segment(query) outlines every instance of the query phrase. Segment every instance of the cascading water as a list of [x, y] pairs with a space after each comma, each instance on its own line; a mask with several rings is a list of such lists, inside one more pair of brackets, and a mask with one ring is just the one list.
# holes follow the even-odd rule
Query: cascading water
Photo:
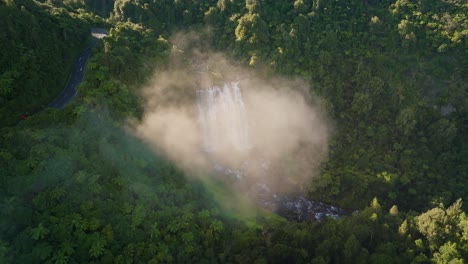
[[211, 87], [207, 89], [200, 89], [196, 91], [197, 95], [197, 101], [199, 113], [199, 118], [204, 136], [204, 147], [206, 152], [216, 152], [227, 148], [234, 149], [238, 151], [248, 151], [251, 147], [249, 136], [248, 121], [244, 102], [243, 101], [242, 94], [237, 82], [225, 83], [223, 88], [216, 86]]

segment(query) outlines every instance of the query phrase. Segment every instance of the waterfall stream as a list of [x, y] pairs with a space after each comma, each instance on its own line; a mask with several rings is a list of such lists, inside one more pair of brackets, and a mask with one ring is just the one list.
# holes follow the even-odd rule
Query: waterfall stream
[[197, 90], [197, 102], [199, 113], [199, 118], [204, 136], [204, 147], [206, 152], [215, 152], [225, 148], [232, 148], [238, 151], [245, 151], [251, 148], [249, 137], [248, 123], [245, 106], [242, 97], [241, 91], [236, 81], [231, 83], [225, 83], [223, 88], [216, 86], [211, 87], [207, 89], [203, 89]]

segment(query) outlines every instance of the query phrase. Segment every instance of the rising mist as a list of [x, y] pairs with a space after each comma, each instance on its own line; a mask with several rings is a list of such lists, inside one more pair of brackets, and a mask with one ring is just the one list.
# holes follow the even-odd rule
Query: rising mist
[[[308, 86], [301, 80], [276, 77], [236, 65], [218, 53], [204, 53], [197, 51], [186, 53], [179, 50], [175, 52], [173, 61], [166, 70], [157, 72], [149, 85], [145, 88], [143, 93], [146, 100], [144, 118], [136, 127], [135, 132], [156, 150], [165, 154], [190, 175], [213, 175], [218, 176], [232, 171], [240, 181], [265, 184], [274, 190], [281, 191], [301, 190], [317, 172], [319, 165], [326, 153], [329, 128], [324, 112], [320, 106], [320, 100], [309, 92]], [[216, 145], [216, 150], [207, 149], [210, 139], [207, 135], [207, 129], [202, 118], [200, 94], [206, 94], [207, 88], [224, 90], [226, 86], [237, 85], [240, 89], [243, 111], [240, 116], [235, 117], [236, 122], [242, 122], [241, 129], [247, 129], [248, 138], [247, 147], [240, 148], [234, 144], [230, 132], [234, 127], [231, 122], [232, 113], [216, 112], [215, 123], [211, 123], [212, 130], [217, 132], [211, 136], [212, 143]]]

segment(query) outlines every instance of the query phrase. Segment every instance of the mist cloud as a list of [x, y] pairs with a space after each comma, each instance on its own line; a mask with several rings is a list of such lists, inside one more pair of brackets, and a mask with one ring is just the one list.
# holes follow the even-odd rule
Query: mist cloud
[[[145, 114], [142, 122], [136, 125], [136, 133], [158, 151], [162, 152], [190, 174], [205, 175], [216, 174], [215, 167], [240, 171], [249, 182], [264, 183], [273, 188], [289, 190], [303, 186], [315, 175], [321, 161], [326, 153], [329, 128], [317, 97], [310, 94], [305, 83], [299, 80], [292, 80], [270, 76], [236, 66], [220, 54], [211, 54], [194, 51], [191, 55], [181, 54], [185, 61], [179, 57], [167, 70], [156, 73], [152, 82], [144, 91], [146, 101]], [[230, 127], [226, 127], [227, 122], [216, 122], [218, 134], [214, 139], [219, 148], [211, 152], [206, 150], [206, 130], [201, 123], [196, 90], [217, 86], [222, 87], [229, 82], [239, 82], [245, 111], [245, 121], [248, 128], [250, 149], [240, 150], [227, 141]], [[217, 119], [225, 117], [220, 113]]]

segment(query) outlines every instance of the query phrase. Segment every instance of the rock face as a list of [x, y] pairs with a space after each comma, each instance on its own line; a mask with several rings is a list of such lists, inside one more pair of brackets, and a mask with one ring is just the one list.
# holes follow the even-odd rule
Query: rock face
[[340, 208], [317, 201], [308, 200], [304, 196], [300, 195], [301, 196], [291, 197], [285, 196], [281, 197], [277, 197], [275, 201], [277, 203], [278, 207], [275, 212], [284, 217], [290, 220], [302, 222], [303, 221], [321, 221], [328, 217], [333, 217], [331, 218], [337, 219], [341, 216], [348, 214], [344, 209]]
[[257, 184], [257, 201], [261, 206], [270, 210], [289, 220], [298, 222], [307, 221], [321, 221], [329, 217], [337, 219], [341, 216], [350, 214], [352, 212], [318, 201], [314, 201], [307, 199], [303, 194], [294, 194], [276, 193], [270, 190], [270, 188], [265, 184]]

